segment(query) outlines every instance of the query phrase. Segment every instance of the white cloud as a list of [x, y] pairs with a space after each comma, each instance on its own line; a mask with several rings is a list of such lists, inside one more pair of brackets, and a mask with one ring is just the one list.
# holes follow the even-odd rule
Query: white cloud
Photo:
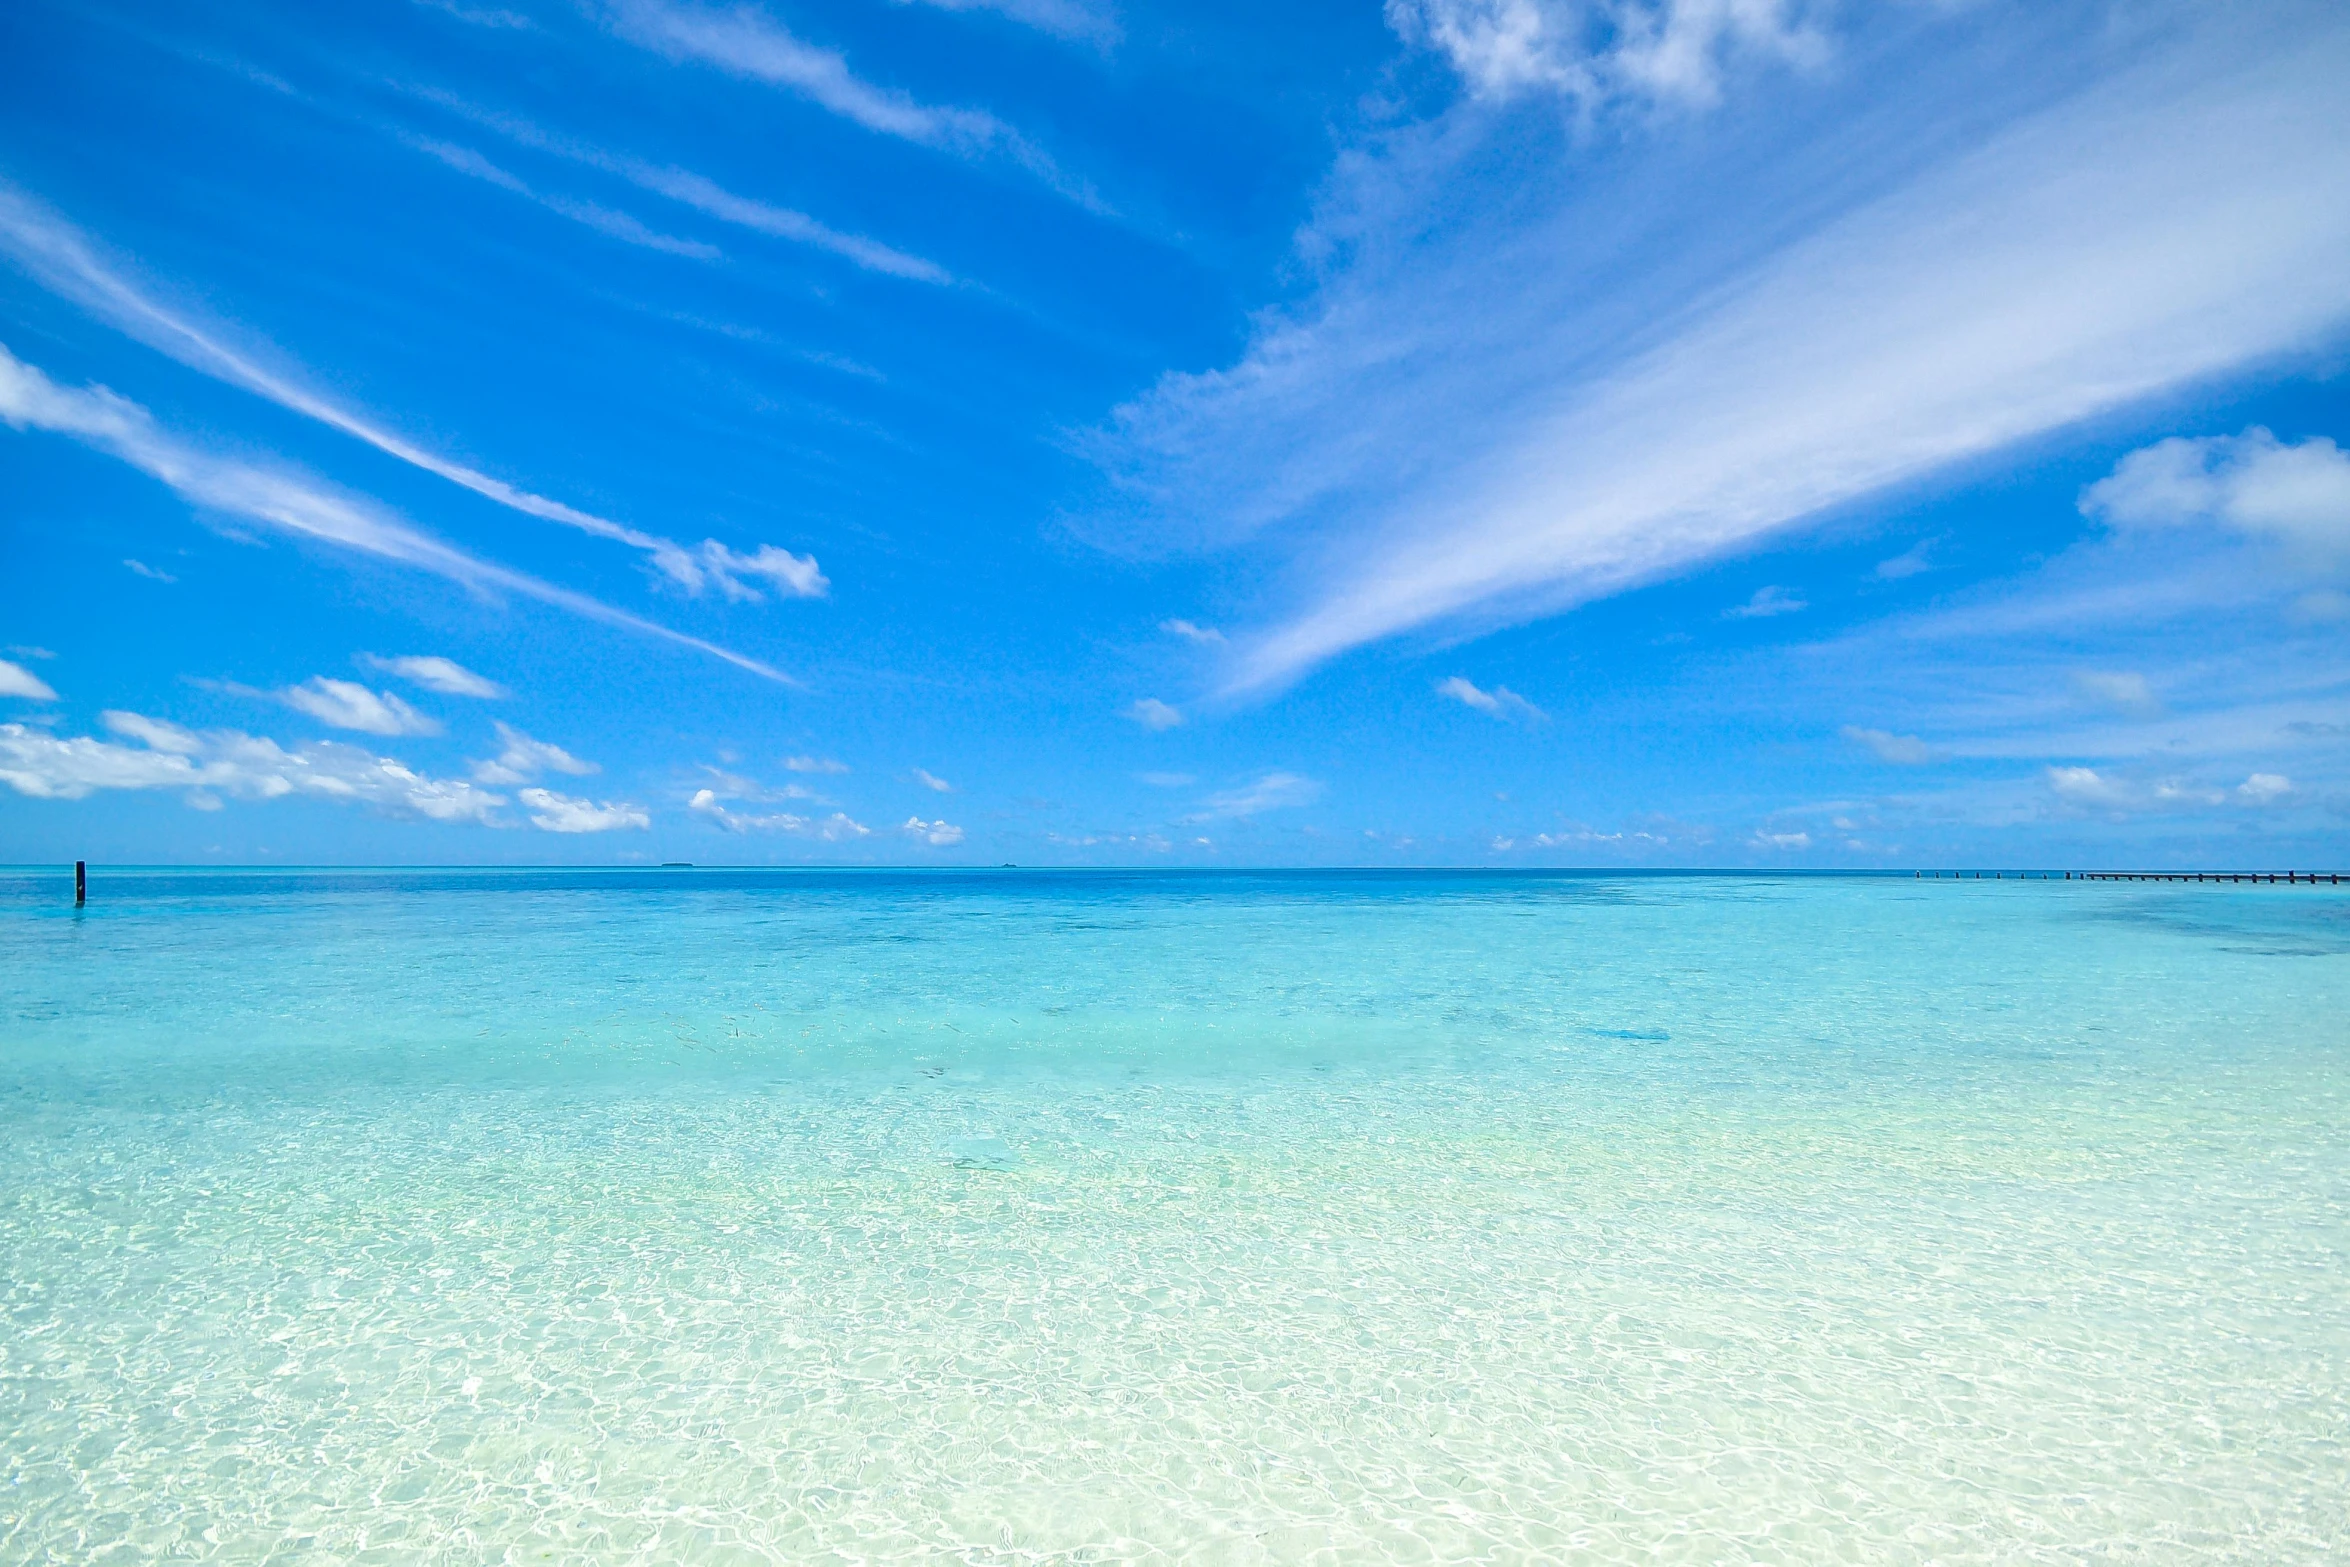
[[173, 584], [178, 581], [177, 577], [132, 558], [125, 558], [123, 564], [136, 575], [165, 584]]
[[2234, 791], [2241, 799], [2256, 805], [2270, 804], [2293, 792], [2293, 784], [2287, 776], [2271, 773], [2253, 773]]
[[441, 12], [467, 24], [488, 29], [523, 31], [535, 30], [537, 24], [525, 15], [504, 9], [487, 9], [464, 6], [453, 0], [415, 0], [418, 5]]
[[805, 43], [752, 5], [722, 10], [689, 4], [666, 4], [651, 0], [624, 0], [610, 15], [621, 35], [675, 59], [697, 60], [737, 75], [785, 87], [871, 131], [930, 144], [986, 145], [1001, 129], [993, 117], [973, 111], [925, 106], [899, 91], [873, 86], [852, 74], [843, 55]]
[[870, 835], [871, 830], [840, 811], [820, 820], [788, 812], [759, 815], [735, 812], [726, 806], [723, 798], [715, 789], [701, 788], [690, 799], [688, 809], [733, 833], [775, 831], [832, 842], [850, 841]]
[[991, 11], [1054, 36], [1108, 47], [1117, 41], [1121, 33], [1115, 16], [1108, 5], [1095, 6], [1080, 0], [918, 0], [939, 9], [951, 11]]
[[[1461, 116], [1351, 156], [1317, 230], [1330, 255], [1318, 294], [1297, 311], [1268, 313], [1240, 364], [1208, 375], [1174, 375], [1116, 416], [1097, 448], [1159, 544], [1257, 537], [1300, 560], [1301, 601], [1290, 616], [1240, 642], [1229, 690], [1272, 688], [1350, 648], [1437, 620], [1479, 627], [1556, 612], [1728, 553], [1829, 509], [2194, 382], [2326, 342], [2350, 317], [2350, 205], [2333, 198], [2350, 176], [2350, 25], [2289, 25], [2265, 16], [2227, 27], [2175, 16], [2118, 70], [2084, 70], [2069, 98], [1983, 133], [1948, 106], [1974, 100], [1976, 56], [1944, 47], [1928, 106], [1943, 117], [1901, 157], [1838, 138], [1771, 165], [1738, 164], [1756, 186], [1729, 201], [1700, 153], [1625, 154], [1598, 180], [1540, 161], [1485, 197], [1448, 176], [1473, 157], [1490, 179], [1502, 119]], [[1671, 282], [1626, 265], [1640, 233], [1669, 233], [1690, 267]], [[1775, 213], [1817, 212], [1783, 246], [1754, 259], [1767, 190]], [[1627, 230], [1608, 202], [1629, 202], [1650, 230]], [[1863, 185], [1877, 193], [1856, 207], [1830, 198]]]
[[498, 825], [493, 814], [506, 800], [461, 779], [434, 779], [401, 763], [340, 742], [314, 742], [287, 749], [273, 741], [232, 730], [194, 731], [132, 713], [111, 711], [101, 715], [108, 728], [136, 744], [81, 737], [61, 738], [17, 725], [0, 725], [0, 781], [35, 798], [78, 799], [101, 790], [184, 790], [197, 808], [214, 808], [220, 795], [255, 800], [303, 797], [366, 805], [393, 815]]
[[789, 771], [805, 774], [847, 774], [851, 768], [834, 758], [805, 755], [796, 755], [785, 758], [783, 764]]
[[719, 798], [764, 802], [779, 800], [799, 800], [830, 803], [811, 789], [795, 782], [776, 787], [771, 787], [749, 778], [706, 764], [700, 764], [700, 770], [711, 779], [711, 786]]
[[0, 696], [15, 697], [44, 702], [57, 701], [57, 694], [47, 683], [21, 665], [7, 660], [0, 660]]
[[953, 792], [953, 785], [941, 778], [920, 767], [914, 767], [911, 772], [911, 778], [926, 788], [936, 792]]
[[150, 719], [138, 714], [116, 710], [101, 715], [107, 727], [118, 734], [125, 735], [151, 750], [181, 756], [194, 756], [205, 750], [205, 740], [194, 732], [167, 721]]
[[593, 202], [538, 190], [472, 148], [442, 140], [402, 133], [399, 139], [458, 173], [483, 181], [623, 243], [697, 260], [718, 260], [723, 253], [716, 246], [656, 231], [631, 214]]
[[1870, 750], [1881, 760], [1892, 764], [1910, 766], [1925, 765], [1942, 759], [1942, 754], [1917, 737], [1897, 734], [1881, 729], [1846, 726], [1840, 731], [1845, 738]]
[[748, 576], [761, 579], [782, 598], [821, 598], [827, 594], [830, 583], [820, 570], [813, 555], [797, 555], [770, 545], [762, 545], [751, 555], [738, 554], [715, 540], [704, 542], [701, 553], [702, 563], [730, 601], [764, 602], [762, 593], [741, 579]]
[[1153, 731], [1164, 731], [1180, 725], [1185, 721], [1180, 710], [1160, 699], [1147, 697], [1139, 699], [1123, 710], [1123, 715]]
[[1902, 580], [1935, 569], [1932, 553], [1941, 541], [1934, 539], [1923, 539], [1898, 555], [1879, 562], [1874, 569], [1874, 575], [1882, 580]]
[[1221, 631], [1211, 627], [1203, 626], [1183, 618], [1170, 618], [1160, 622], [1160, 629], [1167, 633], [1198, 644], [1207, 645], [1223, 645], [1227, 639]]
[[395, 694], [375, 691], [357, 683], [320, 676], [277, 693], [286, 704], [333, 727], [386, 736], [439, 734], [441, 724], [416, 710]]
[[[1174, 846], [1171, 841], [1158, 832], [1132, 833], [1089, 833], [1074, 837], [1048, 831], [1046, 837], [1049, 842], [1068, 847], [1079, 848], [1111, 847], [1140, 849], [1153, 854], [1163, 854], [1171, 851]], [[1194, 846], [1213, 847], [1209, 839], [1200, 837], [1190, 840]]]
[[1789, 594], [1777, 586], [1766, 586], [1757, 590], [1747, 601], [1724, 612], [1724, 619], [1770, 618], [1803, 611], [1809, 608], [1807, 601]]
[[1771, 833], [1757, 830], [1753, 835], [1752, 842], [1758, 848], [1781, 851], [1804, 849], [1810, 847], [1812, 842], [1811, 836], [1803, 831]]
[[445, 657], [434, 655], [409, 655], [386, 658], [363, 652], [357, 660], [365, 667], [401, 678], [440, 694], [490, 700], [503, 698], [506, 694], [502, 687]]
[[615, 170], [644, 188], [679, 201], [721, 221], [837, 254], [865, 269], [913, 281], [935, 284], [953, 283], [953, 274], [935, 263], [873, 240], [836, 230], [803, 213], [729, 192], [704, 176], [679, 168], [617, 159]]
[[1505, 686], [1498, 685], [1490, 691], [1482, 690], [1464, 677], [1453, 676], [1436, 683], [1435, 691], [1495, 718], [1505, 720], [1518, 718], [1537, 723], [1546, 721], [1547, 715], [1537, 706]]
[[925, 821], [917, 816], [910, 816], [902, 828], [904, 832], [922, 839], [933, 846], [952, 846], [962, 842], [965, 835], [962, 828], [942, 820]]
[[1804, 21], [1807, 7], [1792, 0], [1388, 0], [1386, 18], [1407, 41], [1444, 53], [1475, 94], [1502, 99], [1535, 89], [1561, 94], [1588, 115], [1615, 101], [1703, 106], [1718, 100], [1725, 61], [1744, 54], [1812, 65], [1826, 57], [1826, 39]]
[[2084, 696], [2098, 703], [2127, 710], [2148, 711], [2160, 706], [2147, 678], [2142, 673], [2123, 671], [2077, 670], [2072, 675], [2073, 686]]
[[[301, 476], [209, 454], [161, 429], [144, 408], [102, 387], [62, 388], [0, 346], [0, 423], [62, 434], [114, 456], [163, 482], [190, 504], [429, 572], [478, 591], [505, 590], [596, 620], [691, 648], [773, 681], [790, 684], [789, 678], [767, 664], [500, 565], [467, 554], [394, 517], [378, 505]], [[0, 215], [5, 213], [6, 190], [0, 188]]]
[[[267, 350], [232, 347], [228, 332], [161, 304], [98, 256], [96, 248], [74, 226], [4, 180], [0, 180], [0, 243], [37, 281], [122, 331], [186, 365], [359, 440], [399, 460], [523, 514], [573, 528], [644, 552], [658, 571], [687, 592], [697, 594], [705, 588], [706, 568], [680, 544], [519, 488], [424, 449], [307, 387], [299, 371], [271, 367], [263, 361], [283, 358]], [[18, 363], [0, 351], [0, 416], [9, 418], [5, 384], [13, 371], [43, 380], [39, 371]], [[145, 422], [147, 413], [99, 389], [92, 390]], [[745, 667], [773, 673], [731, 654], [720, 654]], [[48, 388], [59, 397], [91, 396]]]
[[731, 225], [830, 252], [866, 269], [901, 278], [936, 284], [952, 283], [952, 274], [933, 263], [865, 237], [836, 230], [807, 214], [737, 194], [696, 172], [621, 155], [549, 131], [526, 119], [485, 109], [456, 96], [430, 88], [415, 88], [415, 95], [502, 135], [515, 143], [609, 173]]
[[1306, 805], [1320, 797], [1324, 787], [1317, 781], [1287, 771], [1274, 771], [1265, 774], [1252, 783], [1211, 796], [1196, 813], [1183, 819], [1191, 824], [1223, 819], [1254, 817], [1269, 811]]
[[500, 720], [494, 726], [504, 749], [496, 758], [475, 763], [473, 775], [480, 782], [501, 785], [519, 784], [550, 771], [575, 776], [586, 776], [600, 771], [597, 764], [580, 759], [553, 743], [538, 740]]
[[[2103, 773], [2085, 766], [2051, 766], [2045, 771], [2046, 782], [2062, 803], [2072, 808], [2121, 814], [2136, 811], [2167, 812], [2220, 805], [2227, 799], [2223, 791], [2176, 778], [2165, 778], [2148, 782]], [[2268, 803], [2255, 792], [2243, 797], [2258, 803]]]
[[2236, 437], [2170, 438], [2127, 455], [2110, 476], [2083, 490], [2082, 513], [2117, 528], [2157, 528], [2207, 523], [2284, 544], [2303, 557], [2327, 564], [2350, 564], [2350, 456], [2329, 439], [2315, 436], [2292, 446], [2282, 443], [2267, 429], [2255, 427]]
[[650, 816], [638, 806], [622, 803], [596, 802], [568, 796], [542, 788], [520, 789], [517, 798], [529, 810], [531, 823], [545, 831], [570, 834], [649, 828]]
[[921, 103], [903, 92], [871, 84], [853, 73], [841, 53], [806, 43], [752, 4], [723, 9], [661, 0], [622, 0], [608, 13], [619, 35], [674, 60], [693, 60], [741, 77], [786, 89], [865, 129], [972, 158], [994, 155], [1007, 157], [1063, 195], [1098, 209], [1098, 201], [1088, 189], [1069, 180], [1041, 150], [995, 116], [979, 110]]

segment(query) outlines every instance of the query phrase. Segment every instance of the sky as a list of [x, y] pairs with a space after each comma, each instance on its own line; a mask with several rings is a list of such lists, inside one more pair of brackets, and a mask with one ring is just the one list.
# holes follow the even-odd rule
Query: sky
[[1191, 0], [358, 0], [346, 5], [24, 0], [0, 9], [0, 862], [2350, 868], [2350, 11], [2329, 3], [1700, 0]]

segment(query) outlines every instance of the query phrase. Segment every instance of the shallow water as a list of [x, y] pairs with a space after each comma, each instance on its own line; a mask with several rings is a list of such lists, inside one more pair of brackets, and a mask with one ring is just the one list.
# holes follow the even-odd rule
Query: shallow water
[[1800, 878], [695, 872], [101, 874], [77, 916], [56, 873], [0, 879], [0, 1561], [2321, 1562], [2350, 1554], [2350, 897], [2332, 889]]

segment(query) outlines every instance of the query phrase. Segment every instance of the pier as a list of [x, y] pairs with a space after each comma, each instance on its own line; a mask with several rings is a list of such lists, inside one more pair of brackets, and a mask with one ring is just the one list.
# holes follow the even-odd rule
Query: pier
[[2211, 883], [2253, 883], [2317, 885], [2340, 885], [2343, 874], [2336, 872], [2253, 872], [1986, 870], [1921, 870], [1912, 871], [1915, 879], [1989, 879]]

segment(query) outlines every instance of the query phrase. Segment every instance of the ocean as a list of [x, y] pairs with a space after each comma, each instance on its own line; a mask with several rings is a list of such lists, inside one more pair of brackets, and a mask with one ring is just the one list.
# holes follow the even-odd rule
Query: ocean
[[2335, 888], [1652, 874], [346, 870], [94, 872], [86, 910], [58, 870], [0, 872], [0, 1562], [2338, 1563], [2350, 1547], [2350, 899]]

